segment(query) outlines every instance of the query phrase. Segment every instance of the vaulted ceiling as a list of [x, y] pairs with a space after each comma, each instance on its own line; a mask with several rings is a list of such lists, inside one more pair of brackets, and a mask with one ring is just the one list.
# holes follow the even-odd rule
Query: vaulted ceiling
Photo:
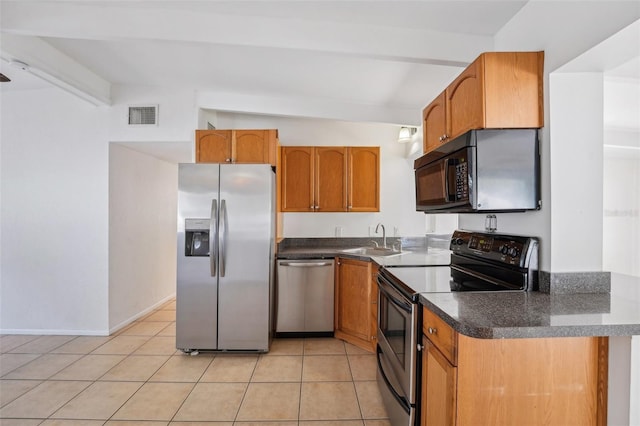
[[[322, 110], [325, 118], [345, 119], [419, 125], [421, 109], [445, 87], [463, 68], [482, 52], [494, 49], [494, 35], [524, 7], [528, 0], [430, 0], [414, 1], [248, 0], [1, 0], [0, 5], [0, 71], [12, 79], [12, 83], [1, 83], [0, 90], [18, 90], [49, 85], [34, 75], [44, 77], [59, 86], [70, 88], [94, 103], [107, 105], [118, 101], [111, 89], [117, 86], [154, 86], [205, 93], [220, 109], [255, 113], [269, 113], [267, 105], [281, 100], [291, 106], [305, 105], [309, 114]], [[630, 69], [637, 74], [637, 60]]]
[[492, 50], [494, 34], [520, 10], [525, 1], [172, 1], [4, 0], [1, 4], [2, 52], [2, 71], [16, 82], [13, 87], [21, 87], [20, 80], [28, 79], [25, 85], [42, 84], [21, 76], [6, 61], [24, 61], [36, 72], [43, 71], [107, 103], [111, 102], [109, 88], [113, 85], [150, 85], [210, 92], [233, 96], [260, 96], [272, 98], [302, 99], [338, 109], [350, 108], [375, 109], [389, 116], [391, 122], [407, 117], [419, 119], [419, 112], [427, 100], [433, 97], [482, 51]]

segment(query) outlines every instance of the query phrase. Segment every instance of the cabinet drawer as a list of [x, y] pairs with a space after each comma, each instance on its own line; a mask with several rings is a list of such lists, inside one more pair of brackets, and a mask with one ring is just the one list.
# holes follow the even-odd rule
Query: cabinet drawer
[[426, 308], [423, 307], [423, 332], [427, 337], [442, 353], [453, 365], [457, 365], [457, 332], [455, 331], [447, 324], [435, 314]]

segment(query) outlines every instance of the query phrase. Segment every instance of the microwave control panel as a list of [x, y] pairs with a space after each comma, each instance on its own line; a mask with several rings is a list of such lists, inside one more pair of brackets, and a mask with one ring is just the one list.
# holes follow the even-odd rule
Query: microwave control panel
[[456, 165], [456, 174], [455, 172], [456, 180], [456, 200], [464, 200], [468, 199], [469, 194], [468, 185], [468, 162], [462, 161]]

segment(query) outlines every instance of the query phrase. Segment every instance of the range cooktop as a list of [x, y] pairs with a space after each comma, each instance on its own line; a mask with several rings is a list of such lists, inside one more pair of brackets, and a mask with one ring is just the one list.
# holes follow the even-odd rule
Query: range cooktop
[[390, 278], [399, 289], [409, 297], [413, 299], [417, 294], [425, 292], [451, 292], [451, 287], [450, 283], [451, 275], [451, 271], [449, 266], [431, 266], [427, 267], [394, 267], [382, 268], [380, 273]]

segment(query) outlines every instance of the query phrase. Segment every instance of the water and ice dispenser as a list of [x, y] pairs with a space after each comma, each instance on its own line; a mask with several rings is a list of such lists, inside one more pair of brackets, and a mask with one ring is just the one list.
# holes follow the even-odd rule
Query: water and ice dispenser
[[201, 256], [205, 257], [209, 256], [210, 219], [201, 219], [187, 218], [185, 221], [185, 256]]

